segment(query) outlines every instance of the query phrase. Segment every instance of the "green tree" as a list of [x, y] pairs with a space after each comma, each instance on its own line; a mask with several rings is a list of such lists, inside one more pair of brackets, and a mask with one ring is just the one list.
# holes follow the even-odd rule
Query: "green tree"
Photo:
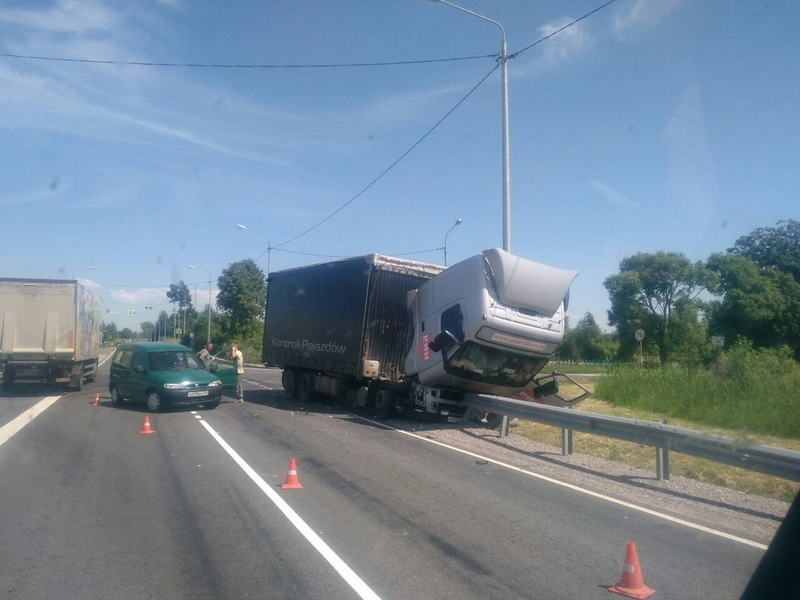
[[102, 336], [103, 342], [110, 342], [114, 340], [119, 336], [116, 324], [113, 322], [107, 324], [103, 322], [101, 325]]
[[729, 345], [739, 338], [745, 338], [751, 341], [756, 348], [778, 348], [786, 344], [794, 351], [796, 358], [800, 359], [800, 282], [796, 281], [791, 273], [780, 271], [773, 267], [761, 267], [745, 255], [717, 253], [708, 258], [708, 267], [717, 273], [720, 283], [718, 292], [723, 298], [713, 303], [711, 313], [711, 329], [713, 333], [724, 335]]
[[266, 300], [266, 283], [263, 271], [256, 264], [251, 258], [230, 264], [222, 273], [218, 280], [218, 287], [219, 291], [216, 302], [217, 307], [224, 315], [227, 321], [227, 332], [233, 337], [251, 338], [259, 329], [262, 323]]
[[728, 249], [728, 253], [744, 256], [760, 267], [774, 269], [791, 275], [796, 282], [800, 283], [800, 220], [780, 220], [775, 228], [758, 228], [748, 235], [738, 238], [733, 248]]
[[620, 264], [620, 272], [607, 278], [603, 283], [610, 295], [611, 307], [608, 313], [610, 325], [617, 327], [620, 343], [620, 354], [625, 358], [632, 358], [637, 347], [634, 336], [635, 329], [642, 328], [647, 332], [646, 343], [656, 345], [661, 365], [669, 361], [671, 351], [680, 345], [682, 328], [675, 326], [680, 319], [698, 319], [702, 304], [697, 298], [705, 289], [714, 289], [716, 282], [714, 274], [701, 263], [692, 263], [681, 253], [658, 252], [654, 254], [640, 253], [623, 259]]
[[604, 335], [591, 312], [586, 312], [575, 328], [568, 329], [563, 345], [559, 350], [559, 357], [571, 360], [590, 360], [594, 361], [606, 359], [606, 352], [603, 342]]
[[128, 328], [123, 328], [119, 334], [119, 336], [123, 339], [128, 340], [132, 338], [133, 336], [133, 332]]
[[180, 310], [193, 308], [192, 301], [192, 296], [190, 291], [184, 282], [182, 280], [177, 284], [170, 284], [169, 289], [166, 294], [171, 303], [177, 303]]

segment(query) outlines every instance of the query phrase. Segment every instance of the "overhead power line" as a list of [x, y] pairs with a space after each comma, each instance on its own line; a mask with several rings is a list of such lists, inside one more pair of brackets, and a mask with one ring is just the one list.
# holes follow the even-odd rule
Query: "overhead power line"
[[583, 20], [605, 8], [615, 2], [617, 0], [609, 0], [609, 1], [578, 18], [531, 44], [519, 51], [509, 55], [508, 59], [516, 58], [519, 55], [527, 51], [571, 27]]
[[312, 226], [301, 233], [285, 241], [272, 247], [278, 248], [292, 242], [309, 233], [330, 219], [352, 203], [368, 190], [381, 179], [398, 164], [420, 144], [465, 101], [495, 71], [500, 67], [496, 64], [482, 79], [421, 137], [398, 158], [368, 184], [363, 189], [333, 212]]
[[412, 65], [475, 60], [497, 57], [497, 54], [431, 59], [396, 61], [350, 63], [308, 64], [236, 64], [214, 63], [186, 63], [143, 61], [122, 61], [72, 58], [16, 54], [8, 53], [0, 53], [0, 57], [46, 61], [105, 65], [196, 68], [215, 69], [311, 69], [344, 68], [378, 67]]

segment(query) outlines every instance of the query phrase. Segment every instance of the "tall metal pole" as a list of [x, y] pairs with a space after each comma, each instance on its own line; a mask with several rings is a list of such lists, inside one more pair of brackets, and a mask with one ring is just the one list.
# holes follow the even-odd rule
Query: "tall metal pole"
[[208, 325], [207, 342], [211, 341], [211, 271], [197, 267], [193, 265], [189, 265], [188, 268], [203, 271], [207, 273], [209, 278], [208, 281], [208, 303], [207, 307], [208, 317]]
[[447, 267], [447, 237], [452, 230], [463, 222], [462, 218], [458, 218], [452, 227], [448, 231], [445, 235], [444, 240], [444, 266]]
[[511, 252], [510, 214], [511, 210], [510, 187], [510, 165], [509, 132], [508, 88], [507, 73], [507, 53], [506, 32], [502, 25], [498, 22], [473, 11], [466, 9], [447, 0], [433, 0], [432, 1], [444, 4], [485, 21], [492, 23], [500, 28], [502, 35], [501, 53], [498, 59], [501, 67], [502, 95], [502, 126], [503, 162], [503, 250]]

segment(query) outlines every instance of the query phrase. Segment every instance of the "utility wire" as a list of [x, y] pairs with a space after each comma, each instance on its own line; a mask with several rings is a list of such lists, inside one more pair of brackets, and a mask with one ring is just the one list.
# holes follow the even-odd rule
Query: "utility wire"
[[273, 248], [277, 248], [290, 243], [309, 233], [330, 219], [348, 206], [368, 190], [381, 179], [427, 138], [444, 121], [464, 102], [468, 99], [476, 89], [486, 81], [490, 75], [500, 67], [498, 63], [463, 97], [419, 139], [415, 143], [390, 165], [352, 198], [326, 217], [311, 227], [301, 233], [290, 239], [275, 245]]
[[109, 65], [133, 66], [168, 67], [203, 68], [210, 69], [314, 69], [377, 67], [412, 65], [474, 60], [489, 58], [495, 58], [497, 54], [419, 60], [353, 63], [309, 64], [231, 64], [209, 63], [184, 63], [137, 61], [124, 61], [84, 59], [5, 53], [0, 53], [0, 57], [46, 61]]
[[617, 0], [609, 0], [609, 1], [560, 28], [519, 51], [509, 55], [508, 59], [516, 58], [519, 55], [527, 51], [549, 39], [581, 21], [605, 8], [615, 2]]

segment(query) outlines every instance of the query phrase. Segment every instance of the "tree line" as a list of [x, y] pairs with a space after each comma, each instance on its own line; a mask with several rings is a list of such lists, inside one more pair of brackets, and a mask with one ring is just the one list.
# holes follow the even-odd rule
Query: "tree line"
[[176, 339], [183, 345], [198, 350], [209, 340], [218, 348], [227, 347], [234, 340], [251, 356], [260, 360], [266, 293], [266, 280], [263, 272], [251, 258], [230, 264], [217, 279], [217, 300], [211, 308], [207, 304], [198, 310], [193, 303], [191, 292], [182, 280], [169, 286], [166, 296], [173, 308], [160, 311], [154, 320], [141, 323], [139, 332], [134, 332], [127, 328], [118, 331], [115, 323], [103, 323], [103, 340], [130, 339], [151, 340]]
[[717, 348], [727, 349], [736, 344], [747, 344], [756, 349], [774, 349], [789, 353], [800, 362], [800, 221], [791, 219], [778, 222], [776, 226], [759, 228], [740, 238], [726, 252], [714, 253], [704, 262], [692, 262], [681, 252], [638, 253], [621, 260], [619, 271], [604, 281], [611, 303], [607, 322], [616, 329], [613, 334], [604, 334], [589, 311], [573, 327], [569, 327], [558, 357], [563, 359], [582, 360], [630, 361], [638, 356], [640, 347], [634, 333], [640, 329], [646, 333], [641, 348], [661, 364], [676, 362], [691, 366], [710, 362]]
[[[714, 253], [705, 261], [692, 262], [681, 252], [638, 253], [622, 259], [618, 272], [603, 281], [611, 302], [607, 320], [616, 332], [609, 334], [602, 331], [591, 312], [587, 312], [573, 328], [569, 322], [565, 340], [557, 354], [560, 359], [618, 362], [628, 362], [638, 357], [640, 343], [635, 336], [637, 329], [646, 332], [640, 348], [648, 357], [663, 365], [672, 362], [693, 366], [711, 362], [717, 348], [745, 343], [756, 349], [777, 349], [791, 353], [795, 360], [800, 361], [800, 220], [780, 220], [775, 227], [758, 228], [737, 240], [726, 252]], [[161, 339], [181, 328], [180, 343], [199, 350], [209, 336], [216, 347], [223, 347], [236, 340], [254, 356], [260, 356], [266, 295], [266, 282], [263, 271], [250, 258], [230, 264], [218, 278], [216, 305], [198, 310], [193, 306], [191, 294], [183, 281], [171, 285], [165, 293], [174, 311], [161, 311], [155, 320], [142, 323], [140, 332], [117, 331], [114, 323], [104, 324], [103, 339], [125, 338]]]

